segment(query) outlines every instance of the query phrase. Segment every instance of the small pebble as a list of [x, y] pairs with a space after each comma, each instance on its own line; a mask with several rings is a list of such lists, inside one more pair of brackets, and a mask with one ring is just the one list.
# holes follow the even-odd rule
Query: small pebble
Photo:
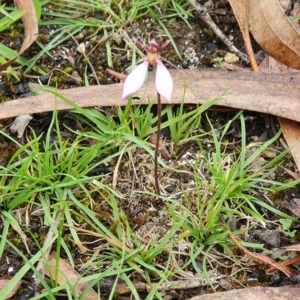
[[214, 43], [207, 43], [207, 47], [209, 51], [210, 50], [217, 51], [218, 50], [218, 46]]
[[213, 7], [213, 3], [212, 0], [209, 0], [204, 3], [204, 7], [208, 8], [212, 8]]
[[279, 248], [281, 243], [281, 239], [280, 232], [279, 232], [275, 230], [270, 230], [258, 229], [253, 232], [254, 237], [259, 239], [268, 245], [274, 248]]
[[292, 276], [291, 276], [290, 280], [294, 283], [296, 284], [300, 284], [300, 274], [296, 274]]
[[231, 284], [226, 280], [224, 279], [220, 279], [219, 283], [222, 288], [227, 291], [232, 290], [233, 288]]
[[224, 59], [224, 60], [226, 63], [235, 64], [239, 63], [239, 58], [236, 54], [228, 52], [225, 56]]
[[168, 184], [168, 185], [164, 187], [164, 190], [169, 193], [172, 193], [175, 187], [175, 185], [173, 184]]

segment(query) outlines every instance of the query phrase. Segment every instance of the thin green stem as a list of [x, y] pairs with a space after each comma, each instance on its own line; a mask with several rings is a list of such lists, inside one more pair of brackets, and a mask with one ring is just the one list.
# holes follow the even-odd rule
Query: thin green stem
[[158, 164], [158, 154], [160, 146], [160, 137], [161, 119], [161, 113], [162, 109], [161, 102], [161, 97], [159, 93], [157, 93], [157, 124], [156, 143], [155, 151], [154, 164], [154, 169], [155, 187], [157, 195], [160, 195], [160, 191], [159, 182], [158, 177], [159, 179]]

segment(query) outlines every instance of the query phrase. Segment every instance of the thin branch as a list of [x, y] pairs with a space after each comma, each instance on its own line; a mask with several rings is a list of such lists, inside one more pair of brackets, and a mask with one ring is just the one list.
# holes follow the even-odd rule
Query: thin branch
[[250, 251], [246, 248], [241, 245], [235, 237], [232, 232], [229, 232], [229, 237], [238, 248], [246, 254], [254, 259], [261, 261], [264, 264], [268, 264], [272, 266], [274, 268], [281, 271], [288, 277], [290, 277], [294, 275], [294, 271], [289, 268], [283, 264], [277, 263], [273, 261], [268, 257], [264, 255], [259, 253], [255, 253]]
[[234, 45], [224, 34], [221, 30], [214, 22], [208, 12], [206, 7], [205, 7], [200, 4], [195, 0], [188, 0], [198, 13], [200, 18], [205, 24], [211, 28], [211, 29], [222, 42], [228, 47], [230, 51], [236, 53], [239, 58], [243, 61], [249, 64], [249, 60], [246, 54], [237, 49]]

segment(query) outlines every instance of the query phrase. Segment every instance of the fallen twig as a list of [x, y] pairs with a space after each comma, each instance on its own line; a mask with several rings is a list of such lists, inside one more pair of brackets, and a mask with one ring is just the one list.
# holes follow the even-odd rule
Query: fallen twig
[[126, 79], [127, 75], [125, 74], [120, 73], [115, 71], [108, 68], [106, 70], [107, 73], [116, 78], [123, 81]]
[[[181, 279], [174, 281], [170, 281], [162, 283], [157, 283], [153, 282], [151, 285], [147, 283], [139, 281], [133, 281], [132, 283], [135, 288], [138, 292], [150, 292], [157, 284], [157, 290], [159, 291], [178, 290], [182, 290], [191, 289], [203, 286], [210, 284], [218, 284], [219, 280], [225, 277], [227, 277], [223, 275], [214, 275], [210, 277], [210, 283], [202, 279], [193, 278], [185, 279]], [[100, 289], [105, 292], [109, 292], [112, 288], [115, 283], [115, 280], [110, 278], [108, 279], [105, 278], [100, 281]], [[131, 292], [131, 291], [127, 284], [122, 282], [116, 283], [116, 294], [121, 295], [127, 294]]]
[[195, 0], [188, 0], [198, 13], [202, 21], [211, 28], [216, 35], [229, 49], [229, 51], [236, 53], [240, 58], [243, 62], [249, 63], [249, 60], [246, 54], [237, 49], [234, 45], [224, 34], [221, 30], [214, 22], [208, 12], [206, 7], [205, 7], [200, 4]]
[[[297, 262], [300, 261], [300, 254], [298, 254], [298, 255], [280, 263], [279, 264], [284, 267], [287, 266], [288, 266]], [[266, 273], [271, 273], [277, 270], [277, 268], [273, 267], [271, 267], [265, 270]]]
[[294, 275], [296, 273], [295, 272], [286, 266], [282, 265], [284, 264], [277, 263], [273, 261], [268, 257], [264, 255], [259, 253], [255, 253], [250, 251], [241, 245], [232, 233], [233, 232], [229, 232], [229, 234], [228, 234], [230, 238], [237, 247], [246, 254], [254, 259], [261, 261], [264, 264], [268, 264], [272, 266], [272, 267], [281, 271], [287, 276], [290, 277]]

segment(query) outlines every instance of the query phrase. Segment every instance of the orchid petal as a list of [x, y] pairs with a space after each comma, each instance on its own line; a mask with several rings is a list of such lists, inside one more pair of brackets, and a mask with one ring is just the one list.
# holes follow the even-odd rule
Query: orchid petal
[[161, 49], [162, 49], [166, 47], [170, 42], [170, 40], [166, 40], [166, 41], [158, 47]]
[[149, 42], [149, 45], [153, 47], [158, 48], [159, 45], [157, 43], [155, 39], [151, 39]]
[[147, 73], [149, 61], [145, 61], [144, 62], [136, 66], [134, 70], [126, 77], [124, 84], [122, 98], [123, 99], [129, 95], [137, 91], [143, 84]]
[[170, 73], [168, 70], [161, 61], [158, 61], [157, 64], [156, 77], [155, 82], [156, 80], [156, 88], [159, 94], [160, 94], [166, 98], [169, 103], [171, 103], [171, 96], [173, 88], [173, 81]]

